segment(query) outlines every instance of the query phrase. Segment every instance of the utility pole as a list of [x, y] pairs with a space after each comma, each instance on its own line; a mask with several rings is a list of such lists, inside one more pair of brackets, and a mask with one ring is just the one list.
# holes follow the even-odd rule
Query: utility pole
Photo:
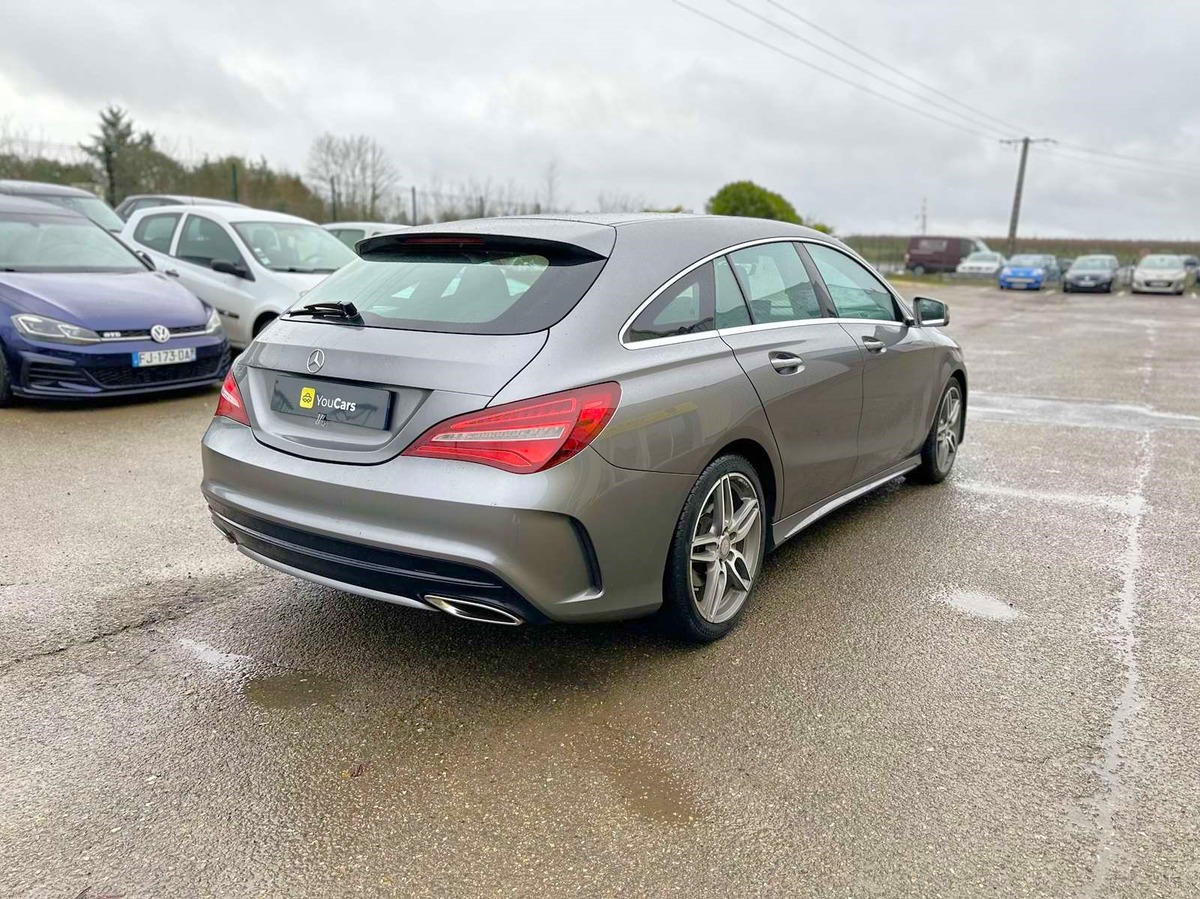
[[922, 236], [927, 235], [927, 198], [923, 197], [922, 200], [920, 216], [920, 232]]
[[231, 199], [235, 202], [237, 202], [239, 198], [238, 183], [238, 173], [236, 163], [231, 164]]
[[330, 192], [331, 214], [331, 221], [338, 221], [337, 204], [337, 199], [336, 176], [330, 176]]
[[1015, 254], [1017, 234], [1028, 154], [1030, 145], [1040, 143], [1055, 143], [1051, 138], [1034, 139], [1027, 136], [1019, 139], [1001, 140], [1002, 144], [1010, 146], [1020, 144], [1021, 148], [1019, 165], [1008, 234], [1006, 255], [1010, 257]]
[[415, 184], [411, 188], [411, 217], [410, 224], [414, 226], [418, 225], [417, 216], [417, 194]]

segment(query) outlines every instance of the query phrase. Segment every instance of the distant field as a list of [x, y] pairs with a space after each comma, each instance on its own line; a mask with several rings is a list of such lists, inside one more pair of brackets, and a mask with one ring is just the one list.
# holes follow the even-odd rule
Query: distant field
[[[1161, 252], [1191, 254], [1200, 254], [1200, 242], [1187, 242], [1152, 240], [1074, 239], [1025, 237], [1018, 241], [1018, 253], [1042, 253], [1071, 258], [1087, 254], [1115, 254], [1123, 264], [1132, 264], [1148, 252]], [[865, 258], [874, 264], [901, 263], [909, 240], [909, 235], [853, 235], [842, 239]], [[1004, 253], [1007, 237], [984, 237], [983, 240], [993, 249]]]

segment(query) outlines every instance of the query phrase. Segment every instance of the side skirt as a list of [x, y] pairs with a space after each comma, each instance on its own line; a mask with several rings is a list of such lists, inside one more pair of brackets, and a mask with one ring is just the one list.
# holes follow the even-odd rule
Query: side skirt
[[920, 466], [920, 455], [914, 455], [908, 459], [846, 489], [835, 495], [775, 523], [772, 528], [773, 545], [778, 546], [821, 518], [840, 507], [866, 494], [888, 482]]

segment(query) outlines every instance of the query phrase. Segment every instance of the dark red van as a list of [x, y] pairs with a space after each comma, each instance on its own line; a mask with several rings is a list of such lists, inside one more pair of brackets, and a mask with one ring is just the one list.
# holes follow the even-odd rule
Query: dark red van
[[981, 251], [989, 251], [989, 247], [978, 239], [965, 237], [922, 236], [910, 237], [905, 257], [905, 270], [917, 274], [944, 272], [953, 272], [960, 261], [972, 252]]

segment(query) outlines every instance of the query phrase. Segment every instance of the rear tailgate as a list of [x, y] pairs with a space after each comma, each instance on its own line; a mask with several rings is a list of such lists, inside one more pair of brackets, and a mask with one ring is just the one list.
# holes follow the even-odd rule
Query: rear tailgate
[[320, 322], [279, 319], [238, 359], [239, 380], [257, 440], [269, 446], [305, 458], [344, 463], [373, 464], [393, 458], [429, 427], [449, 417], [480, 409], [544, 347], [548, 332], [510, 335], [461, 334], [338, 326]]

